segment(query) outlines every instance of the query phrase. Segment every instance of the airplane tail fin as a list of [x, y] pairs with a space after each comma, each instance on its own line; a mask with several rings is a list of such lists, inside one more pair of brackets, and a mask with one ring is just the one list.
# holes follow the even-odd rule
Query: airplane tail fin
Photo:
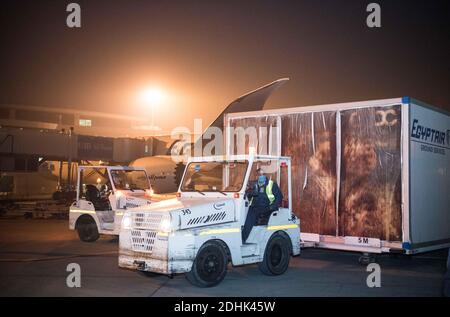
[[276, 90], [287, 82], [290, 78], [281, 78], [245, 94], [235, 100], [228, 105], [219, 115], [213, 122], [209, 127], [218, 127], [223, 129], [224, 118], [225, 114], [229, 113], [244, 112], [262, 110], [267, 100], [272, 94]]
[[[232, 102], [226, 107], [206, 130], [204, 130], [202, 136], [198, 139], [194, 145], [197, 149], [200, 145], [202, 150], [208, 141], [208, 140], [203, 137], [205, 133], [209, 128], [214, 127], [224, 130], [224, 118], [226, 114], [231, 113], [254, 111], [262, 110], [267, 100], [272, 94], [276, 90], [287, 82], [290, 78], [282, 78], [270, 83], [265, 85], [259, 88], [247, 93], [236, 99]], [[210, 154], [222, 154], [214, 152]]]
[[[266, 102], [273, 92], [289, 81], [289, 78], [281, 78], [245, 94], [239, 97], [229, 104], [208, 127], [208, 128], [204, 130], [201, 136], [194, 142], [189, 144], [185, 144], [179, 140], [174, 141], [167, 151], [167, 156], [176, 153], [181, 154], [186, 151], [185, 147], [188, 146], [192, 150], [199, 147], [203, 148], [207, 142], [203, 137], [209, 128], [216, 127], [223, 131], [224, 127], [224, 118], [226, 114], [231, 113], [245, 112], [262, 110]], [[213, 154], [219, 154], [218, 152]]]

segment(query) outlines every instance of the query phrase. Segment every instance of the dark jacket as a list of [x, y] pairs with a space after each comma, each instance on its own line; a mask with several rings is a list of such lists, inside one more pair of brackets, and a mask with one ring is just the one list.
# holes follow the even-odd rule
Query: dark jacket
[[249, 194], [249, 199], [251, 199], [251, 207], [263, 207], [267, 208], [271, 211], [277, 210], [281, 205], [283, 198], [283, 196], [279, 187], [275, 181], [273, 183], [272, 192], [275, 197], [275, 199], [271, 205], [266, 193], [266, 187], [269, 181], [267, 178], [265, 185], [261, 187], [258, 186], [257, 182], [253, 185], [253, 189]]

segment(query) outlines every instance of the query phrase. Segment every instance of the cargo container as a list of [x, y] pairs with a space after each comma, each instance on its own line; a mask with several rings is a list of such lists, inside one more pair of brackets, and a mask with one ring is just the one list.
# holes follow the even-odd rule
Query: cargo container
[[293, 210], [301, 220], [301, 239], [304, 244], [318, 247], [362, 252], [367, 254], [388, 252], [411, 254], [450, 247], [450, 114], [444, 111], [408, 97], [389, 99], [344, 103], [227, 114], [224, 119], [225, 133], [225, 150], [227, 154], [241, 154], [251, 151], [261, 154], [290, 156], [292, 160]]

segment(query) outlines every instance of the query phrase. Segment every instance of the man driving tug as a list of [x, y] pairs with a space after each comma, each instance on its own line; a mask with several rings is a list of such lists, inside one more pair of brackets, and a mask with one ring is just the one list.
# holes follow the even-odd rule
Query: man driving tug
[[247, 192], [247, 195], [250, 201], [250, 205], [242, 233], [242, 241], [245, 243], [254, 225], [258, 224], [258, 222], [263, 221], [269, 217], [272, 212], [278, 210], [283, 199], [283, 196], [277, 183], [265, 175], [263, 170], [260, 166], [257, 170], [258, 176], [257, 181], [251, 183]]

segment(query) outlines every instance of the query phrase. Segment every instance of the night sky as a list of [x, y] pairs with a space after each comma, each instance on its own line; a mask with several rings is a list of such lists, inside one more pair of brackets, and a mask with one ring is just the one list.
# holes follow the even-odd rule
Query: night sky
[[407, 95], [450, 110], [450, 1], [377, 1], [381, 6], [381, 29], [371, 29], [366, 26], [366, 5], [373, 1], [282, 1], [278, 0], [202, 1], [183, 0], [177, 1], [74, 1], [81, 5], [82, 29], [71, 29], [66, 26], [66, 5], [72, 1], [2, 1], [1, 20], [0, 103], [5, 103], [64, 107], [147, 116], [149, 111], [136, 101], [137, 92], [144, 87], [156, 85], [166, 90], [169, 97], [155, 112], [158, 124], [165, 132], [177, 125], [192, 127], [194, 118], [203, 118], [208, 125], [230, 101], [246, 92], [281, 77], [290, 77], [291, 81], [271, 98], [268, 107], [298, 106], [395, 97]]

